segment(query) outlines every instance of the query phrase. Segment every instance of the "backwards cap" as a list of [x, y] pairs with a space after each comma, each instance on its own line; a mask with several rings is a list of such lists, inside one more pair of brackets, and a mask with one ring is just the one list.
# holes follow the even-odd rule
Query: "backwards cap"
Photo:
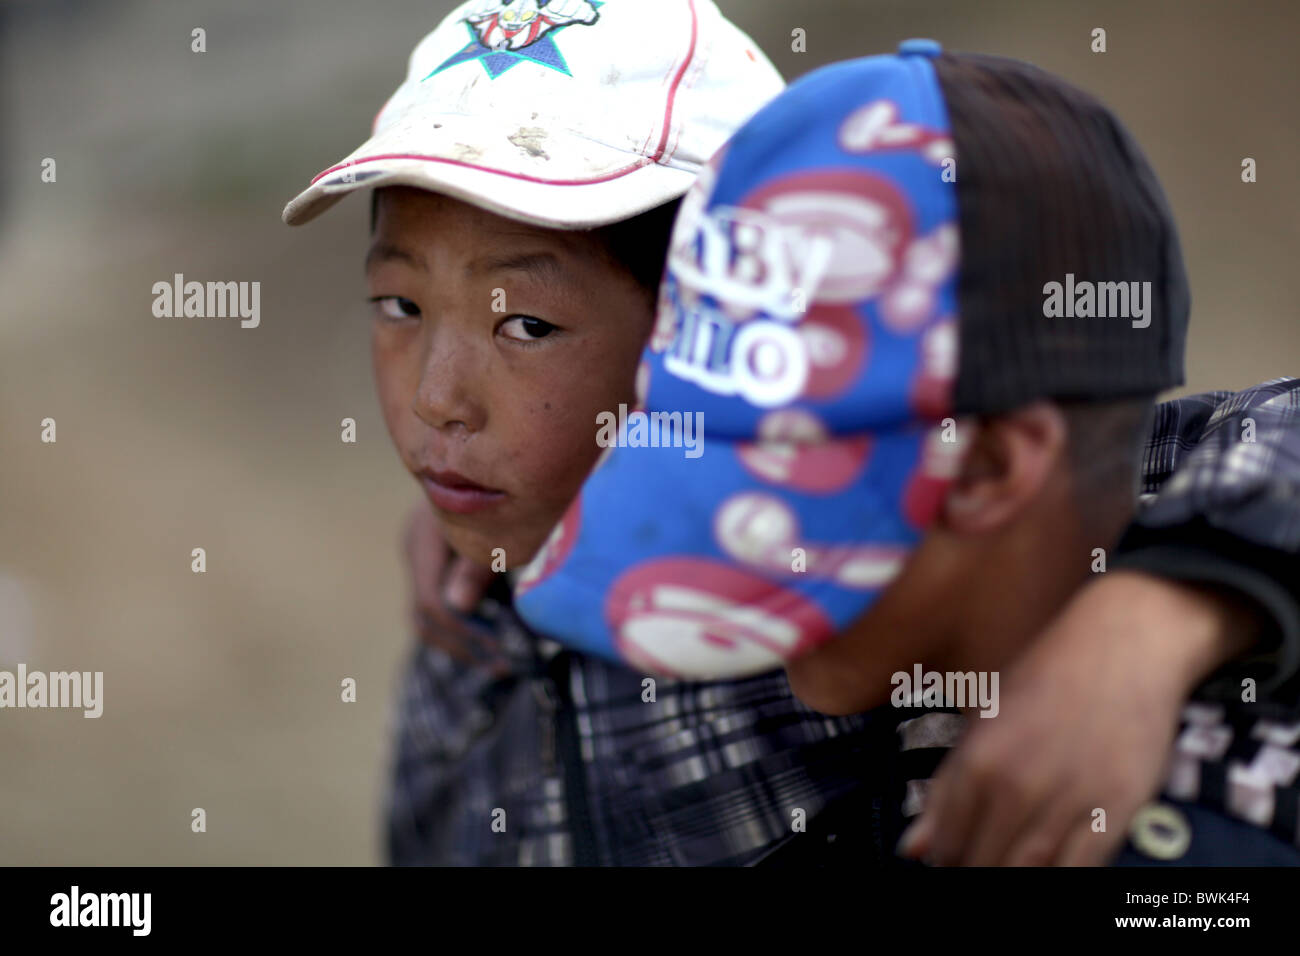
[[867, 610], [897, 574], [934, 519], [960, 460], [945, 419], [949, 414], [1001, 412], [1037, 398], [1109, 398], [1150, 394], [1181, 382], [1189, 295], [1173, 223], [1155, 175], [1119, 121], [1093, 98], [1024, 63], [990, 57], [945, 54], [930, 40], [903, 43], [899, 53], [836, 64], [811, 73], [757, 113], [712, 162], [684, 201], [673, 236], [656, 326], [638, 374], [639, 409], [619, 414], [617, 431], [583, 490], [519, 582], [515, 603], [529, 625], [576, 648], [652, 672], [702, 679], [737, 677], [779, 666], [828, 640]]

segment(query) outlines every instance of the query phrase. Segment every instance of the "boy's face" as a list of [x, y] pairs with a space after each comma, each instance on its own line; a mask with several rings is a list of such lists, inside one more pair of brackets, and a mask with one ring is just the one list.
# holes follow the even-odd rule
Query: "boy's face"
[[634, 401], [634, 373], [653, 318], [653, 296], [612, 260], [589, 234], [544, 229], [512, 221], [453, 199], [417, 189], [380, 189], [375, 226], [366, 266], [369, 294], [373, 301], [372, 358], [384, 419], [402, 460], [421, 483], [441, 521], [447, 541], [461, 555], [486, 565], [502, 547], [508, 568], [518, 568], [531, 558], [563, 513], [597, 458], [596, 415]]

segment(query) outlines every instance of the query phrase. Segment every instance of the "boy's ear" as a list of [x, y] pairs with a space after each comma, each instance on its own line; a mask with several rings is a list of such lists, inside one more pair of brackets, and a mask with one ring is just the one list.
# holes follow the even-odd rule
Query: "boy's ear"
[[956, 534], [981, 534], [995, 531], [1012, 522], [1037, 498], [1065, 454], [1068, 431], [1066, 420], [1059, 407], [1049, 401], [1037, 401], [979, 423], [964, 455], [960, 472], [947, 491], [940, 521], [944, 528]]

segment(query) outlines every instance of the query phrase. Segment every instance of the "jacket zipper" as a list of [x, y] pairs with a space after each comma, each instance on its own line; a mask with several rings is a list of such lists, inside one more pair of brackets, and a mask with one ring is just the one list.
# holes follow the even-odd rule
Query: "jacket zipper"
[[555, 776], [557, 768], [556, 749], [558, 699], [554, 683], [549, 676], [541, 676], [532, 682], [536, 698], [541, 711], [540, 732], [540, 745], [544, 771], [549, 778]]

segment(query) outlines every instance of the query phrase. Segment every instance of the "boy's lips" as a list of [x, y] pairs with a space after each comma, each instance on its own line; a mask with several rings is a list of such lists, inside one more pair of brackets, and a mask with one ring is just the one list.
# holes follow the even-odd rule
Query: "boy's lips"
[[435, 507], [445, 511], [460, 514], [468, 514], [490, 507], [507, 497], [503, 491], [483, 486], [454, 471], [446, 470], [420, 469], [416, 475]]

